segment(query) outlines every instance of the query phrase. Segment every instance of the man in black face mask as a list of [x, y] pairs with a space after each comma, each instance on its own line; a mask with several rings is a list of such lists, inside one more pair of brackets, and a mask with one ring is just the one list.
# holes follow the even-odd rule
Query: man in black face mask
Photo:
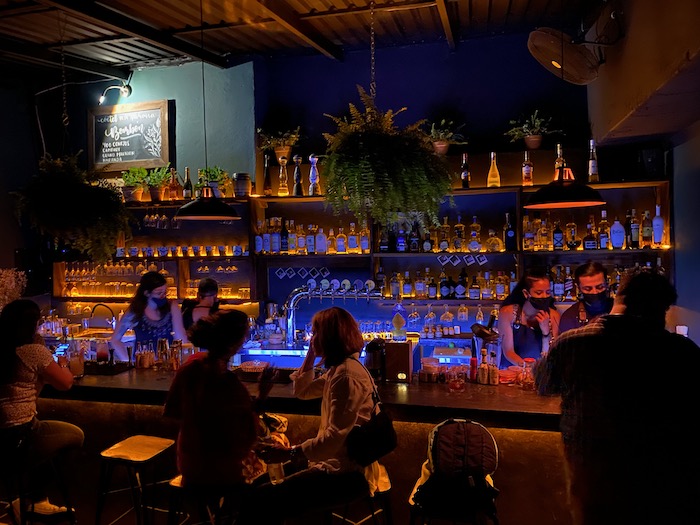
[[597, 316], [609, 313], [614, 303], [610, 296], [607, 278], [607, 272], [604, 266], [597, 262], [588, 262], [578, 267], [574, 273], [575, 282], [579, 291], [579, 300], [571, 306], [561, 315], [560, 328], [560, 333], [574, 328], [578, 328], [585, 325]]

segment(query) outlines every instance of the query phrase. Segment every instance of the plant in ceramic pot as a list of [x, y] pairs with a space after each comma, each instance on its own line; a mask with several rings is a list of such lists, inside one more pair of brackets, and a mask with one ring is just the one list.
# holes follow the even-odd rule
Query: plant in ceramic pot
[[100, 173], [86, 171], [78, 166], [78, 155], [54, 158], [47, 154], [40, 160], [38, 174], [33, 177], [26, 186], [16, 193], [19, 219], [28, 219], [30, 226], [54, 241], [59, 241], [74, 249], [84, 252], [95, 262], [103, 262], [112, 258], [116, 252], [117, 240], [122, 236], [130, 238], [132, 217], [124, 206], [121, 192], [117, 186], [102, 178]]
[[443, 155], [447, 153], [450, 144], [467, 144], [464, 136], [458, 132], [465, 125], [454, 126], [454, 122], [443, 119], [439, 122], [435, 122], [431, 123], [430, 128], [426, 133], [433, 147], [436, 154]]
[[199, 169], [200, 182], [207, 184], [211, 187], [215, 197], [231, 196], [228, 191], [230, 180], [227, 172], [219, 166], [209, 166], [200, 170]]
[[300, 138], [300, 125], [296, 129], [272, 133], [268, 133], [259, 128], [257, 129], [258, 139], [258, 148], [262, 151], [274, 150], [276, 160], [281, 156], [285, 156], [289, 161], [292, 147], [297, 144]]
[[324, 133], [328, 146], [324, 167], [326, 185], [325, 198], [337, 214], [349, 210], [359, 219], [373, 219], [381, 223], [398, 212], [419, 211], [433, 223], [438, 224], [438, 213], [440, 205], [451, 192], [451, 174], [444, 159], [436, 155], [420, 127], [426, 122], [420, 121], [401, 129], [393, 123], [395, 115], [405, 110], [383, 112], [377, 108], [373, 99], [358, 85], [360, 98], [366, 108], [362, 111], [353, 104], [349, 104], [350, 118], [341, 118], [327, 115], [337, 125], [337, 133]]
[[562, 133], [562, 130], [554, 130], [549, 128], [551, 122], [551, 118], [542, 117], [538, 113], [536, 109], [533, 114], [526, 118], [519, 120], [512, 120], [508, 123], [513, 127], [504, 134], [511, 137], [511, 143], [523, 138], [528, 149], [536, 149], [540, 147], [544, 135], [558, 133]]
[[126, 170], [121, 172], [124, 185], [122, 188], [122, 192], [126, 201], [140, 201], [145, 187], [147, 187], [147, 179], [148, 173], [146, 169], [142, 167], [131, 167]]
[[168, 182], [170, 179], [170, 162], [166, 166], [150, 169], [146, 178], [146, 182], [148, 186], [152, 202], [160, 202], [164, 200]]

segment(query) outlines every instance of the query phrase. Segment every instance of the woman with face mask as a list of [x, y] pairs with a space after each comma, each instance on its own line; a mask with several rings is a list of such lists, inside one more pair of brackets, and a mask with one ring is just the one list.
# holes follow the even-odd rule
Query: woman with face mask
[[511, 293], [503, 302], [499, 311], [498, 328], [501, 337], [502, 353], [501, 366], [515, 365], [522, 366], [526, 357], [537, 359], [549, 350], [549, 342], [558, 335], [560, 316], [554, 305], [552, 297], [549, 274], [541, 269], [534, 268], [528, 270]]
[[175, 339], [181, 339], [184, 343], [188, 341], [183, 323], [182, 313], [176, 301], [169, 300], [166, 296], [167, 289], [165, 277], [158, 272], [152, 271], [144, 274], [126, 312], [118, 323], [110, 342], [115, 351], [114, 360], [126, 361], [128, 358], [125, 344], [121, 340], [128, 329], [133, 329], [135, 334], [135, 343], [147, 344], [152, 341], [154, 349], [158, 339], [165, 338], [170, 343]]

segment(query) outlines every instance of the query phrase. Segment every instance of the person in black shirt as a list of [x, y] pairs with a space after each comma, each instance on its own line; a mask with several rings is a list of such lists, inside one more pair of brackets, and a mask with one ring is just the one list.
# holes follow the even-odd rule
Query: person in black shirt
[[214, 313], [219, 310], [218, 289], [218, 284], [213, 278], [205, 278], [199, 281], [197, 297], [196, 300], [187, 299], [183, 301], [182, 307], [183, 321], [185, 329], [188, 329], [200, 319]]
[[591, 320], [600, 315], [609, 313], [613, 305], [613, 301], [610, 295], [607, 277], [607, 271], [603, 265], [597, 262], [588, 262], [576, 268], [574, 275], [575, 282], [579, 293], [579, 300], [568, 308], [561, 316], [559, 327], [559, 333], [588, 324]]

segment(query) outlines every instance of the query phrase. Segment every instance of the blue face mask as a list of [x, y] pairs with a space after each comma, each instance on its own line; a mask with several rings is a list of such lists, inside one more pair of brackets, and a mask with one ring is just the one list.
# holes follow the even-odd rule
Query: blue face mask
[[167, 304], [168, 300], [167, 298], [160, 298], [150, 297], [150, 299], [157, 308], [161, 308], [165, 306]]

